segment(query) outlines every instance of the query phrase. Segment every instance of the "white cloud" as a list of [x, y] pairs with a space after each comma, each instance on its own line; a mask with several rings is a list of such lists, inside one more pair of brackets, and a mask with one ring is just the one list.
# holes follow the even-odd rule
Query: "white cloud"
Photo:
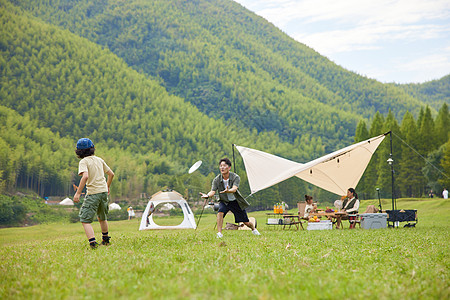
[[430, 25], [409, 25], [405, 26], [393, 25], [381, 25], [379, 26], [361, 26], [348, 29], [332, 30], [315, 33], [301, 33], [293, 34], [292, 37], [298, 41], [310, 46], [323, 55], [331, 55], [338, 52], [354, 51], [372, 49], [378, 49], [382, 48], [384, 43], [389, 42], [399, 42], [403, 40], [405, 42], [414, 42], [420, 40], [425, 41], [429, 39], [437, 39], [449, 34], [449, 29], [442, 26]]
[[[235, 0], [244, 6], [262, 16], [298, 41], [307, 45], [338, 63], [361, 74], [367, 74], [370, 69], [379, 81], [387, 81], [379, 75], [386, 74], [392, 71], [383, 71], [380, 61], [398, 62], [414, 53], [415, 57], [408, 59], [411, 63], [395, 66], [406, 70], [405, 65], [416, 65], [415, 72], [421, 72], [425, 68], [430, 69], [433, 65], [437, 75], [432, 79], [448, 74], [441, 65], [450, 70], [445, 62], [450, 60], [450, 53], [445, 52], [437, 54], [432, 51], [437, 48], [444, 49], [443, 43], [450, 40], [450, 0]], [[353, 64], [348, 65], [335, 59], [345, 54], [349, 56], [348, 60], [364, 51], [370, 52], [371, 58], [377, 65], [363, 65], [366, 69], [362, 70]], [[402, 79], [394, 80], [388, 79], [388, 81], [406, 81]]]

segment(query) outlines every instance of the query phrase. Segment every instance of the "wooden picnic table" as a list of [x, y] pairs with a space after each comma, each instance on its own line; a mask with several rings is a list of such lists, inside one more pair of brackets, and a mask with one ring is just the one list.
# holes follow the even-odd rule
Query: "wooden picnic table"
[[299, 227], [299, 223], [303, 230], [303, 228], [299, 215], [283, 213], [282, 214], [270, 213], [266, 213], [268, 220], [270, 217], [274, 217], [283, 221], [280, 223], [272, 223], [266, 222], [266, 225], [283, 225], [282, 229], [285, 229], [287, 225], [289, 229], [293, 224], [298, 231]]

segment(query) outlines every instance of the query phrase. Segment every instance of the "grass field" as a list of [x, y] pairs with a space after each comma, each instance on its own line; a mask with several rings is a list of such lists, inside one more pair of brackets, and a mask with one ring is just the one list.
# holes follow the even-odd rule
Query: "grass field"
[[[138, 231], [139, 220], [110, 222], [111, 247], [102, 246], [95, 250], [89, 249], [81, 224], [62, 224], [42, 225], [24, 228], [0, 229], [0, 253], [2, 260], [0, 268], [0, 299], [118, 299], [122, 298], [139, 299], [241, 299], [298, 299], [304, 297], [312, 299], [363, 299], [450, 299], [449, 281], [450, 201], [439, 199], [400, 199], [398, 203], [398, 209], [417, 209], [419, 218], [416, 228], [335, 230], [315, 231], [275, 230], [265, 225], [265, 212], [249, 213], [258, 219], [258, 228], [263, 236], [253, 236], [250, 231], [225, 231], [223, 239], [216, 239], [214, 227], [215, 215], [204, 215], [197, 230]], [[362, 212], [368, 204], [376, 204], [376, 201], [362, 201]], [[390, 200], [384, 200], [383, 208], [390, 209]], [[97, 234], [101, 232], [98, 223], [93, 223]], [[226, 221], [233, 222], [233, 217], [227, 216]]]

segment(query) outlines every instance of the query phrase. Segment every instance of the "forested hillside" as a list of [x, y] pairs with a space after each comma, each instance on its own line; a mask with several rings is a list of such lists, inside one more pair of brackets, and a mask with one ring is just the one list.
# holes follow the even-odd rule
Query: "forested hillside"
[[[63, 30], [25, 16], [16, 14], [12, 7], [2, 12], [1, 49], [1, 104], [15, 110], [16, 112], [3, 108], [1, 134], [1, 140], [4, 146], [1, 162], [5, 187], [10, 190], [19, 187], [28, 187], [41, 192], [58, 192], [71, 186], [67, 180], [77, 182], [74, 144], [79, 137], [88, 136], [93, 139], [100, 154], [106, 155], [110, 164], [118, 174], [117, 181], [112, 190], [116, 197], [135, 195], [143, 191], [154, 192], [170, 183], [174, 176], [184, 173], [194, 161], [201, 159], [205, 161], [202, 172], [205, 176], [215, 170], [218, 158], [231, 154], [231, 143], [250, 145], [298, 158], [304, 156], [309, 149], [283, 142], [273, 133], [258, 134], [218, 120], [210, 119], [190, 104], [175, 96], [171, 96], [156, 82], [133, 70], [113, 54], [97, 45]], [[59, 158], [51, 152], [56, 152], [66, 159]], [[53, 146], [52, 140], [57, 141], [58, 147]], [[194, 188], [205, 190], [203, 185]], [[46, 133], [40, 137], [41, 128]], [[30, 155], [30, 160], [22, 160]]]
[[407, 93], [423, 102], [428, 104], [432, 107], [437, 110], [441, 107], [442, 103], [450, 104], [450, 74], [438, 80], [435, 80], [420, 84], [403, 84], [398, 86], [404, 89]]
[[[359, 76], [336, 65], [306, 46], [295, 41], [263, 19], [250, 12], [235, 2], [226, 0], [167, 0], [163, 1], [147, 0], [120, 1], [66, 0], [49, 1], [21, 0], [14, 3], [46, 21], [64, 28], [108, 48], [136, 70], [158, 79], [169, 92], [189, 101], [208, 116], [223, 119], [257, 131], [273, 131], [287, 142], [310, 141], [311, 136], [319, 137], [328, 152], [352, 142], [357, 122], [362, 117], [371, 119], [376, 111], [386, 114], [390, 108], [398, 118], [407, 110], [417, 115], [422, 104], [401, 89]], [[319, 149], [322, 144], [312, 145]]]
[[[425, 90], [376, 82], [350, 72], [336, 65], [309, 48], [292, 40], [272, 25], [231, 1], [206, 1], [150, 0], [120, 1], [58, 0], [54, 1], [0, 0], [0, 155], [0, 192], [13, 192], [18, 189], [29, 189], [41, 195], [69, 195], [73, 194], [72, 183], [78, 183], [77, 162], [74, 152], [76, 139], [89, 136], [95, 143], [98, 155], [104, 157], [117, 175], [111, 191], [114, 198], [131, 198], [143, 193], [151, 194], [165, 187], [173, 188], [186, 195], [208, 190], [212, 177], [217, 171], [217, 160], [226, 155], [232, 157], [232, 143], [258, 149], [300, 162], [305, 162], [357, 141], [392, 130], [426, 155], [433, 155], [438, 166], [446, 151], [443, 145], [448, 140], [449, 124], [448, 108], [438, 94], [449, 93], [445, 87], [433, 85], [433, 93], [428, 99]], [[300, 179], [291, 179], [255, 195], [251, 201], [254, 208], [283, 200], [294, 205], [307, 191], [331, 200], [335, 197], [306, 185]], [[431, 182], [436, 187], [443, 185], [437, 177], [427, 178], [421, 171], [425, 163], [410, 165], [405, 158], [404, 167], [398, 169], [404, 186], [398, 189], [398, 195], [423, 195]], [[361, 191], [370, 196], [375, 185], [387, 192], [389, 183], [389, 170], [385, 164], [386, 146], [386, 142], [375, 157], [361, 183]], [[244, 195], [249, 193], [243, 166], [237, 154], [237, 170], [243, 180], [242, 188]], [[189, 175], [186, 170], [197, 160], [205, 162], [197, 173]], [[395, 151], [397, 161], [409, 153], [397, 144]], [[418, 177], [410, 180], [405, 170], [411, 170]], [[424, 98], [432, 106], [424, 109]], [[401, 125], [396, 122], [403, 118]]]

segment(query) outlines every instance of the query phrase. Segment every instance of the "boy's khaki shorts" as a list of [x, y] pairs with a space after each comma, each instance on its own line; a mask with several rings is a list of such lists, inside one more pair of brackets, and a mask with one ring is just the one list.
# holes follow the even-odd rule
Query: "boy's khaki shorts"
[[80, 222], [85, 223], [92, 223], [96, 214], [101, 221], [107, 220], [107, 216], [109, 211], [109, 205], [108, 192], [103, 192], [105, 193], [100, 193], [96, 194], [88, 195], [87, 194], [85, 198], [79, 214]]

